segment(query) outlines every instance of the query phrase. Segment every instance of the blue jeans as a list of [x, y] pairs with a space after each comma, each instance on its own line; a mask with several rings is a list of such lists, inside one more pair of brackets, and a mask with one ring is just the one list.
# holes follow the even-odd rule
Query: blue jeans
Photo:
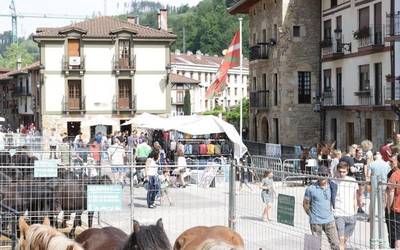
[[160, 187], [158, 176], [149, 176], [148, 185], [149, 183], [147, 194], [147, 203], [148, 207], [154, 203], [156, 196], [159, 191]]

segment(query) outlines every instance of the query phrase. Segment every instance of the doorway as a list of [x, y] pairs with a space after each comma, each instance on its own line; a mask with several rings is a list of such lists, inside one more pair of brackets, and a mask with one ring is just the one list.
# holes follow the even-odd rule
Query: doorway
[[261, 126], [262, 132], [262, 142], [264, 143], [268, 143], [269, 141], [269, 130], [268, 121], [266, 117], [265, 116], [262, 120]]
[[74, 137], [80, 133], [81, 131], [81, 122], [67, 122], [67, 131], [68, 137]]
[[129, 120], [120, 120], [120, 130], [121, 132], [128, 131], [129, 136], [130, 135], [132, 131], [132, 129], [131, 125], [121, 125], [127, 121]]

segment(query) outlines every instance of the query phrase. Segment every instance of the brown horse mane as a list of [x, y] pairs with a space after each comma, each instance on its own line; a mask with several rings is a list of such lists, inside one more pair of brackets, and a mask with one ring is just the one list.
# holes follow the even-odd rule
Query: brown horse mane
[[168, 250], [172, 249], [170, 242], [164, 230], [164, 229], [161, 217], [155, 225], [150, 225], [142, 226], [136, 221], [134, 221], [134, 232], [130, 236], [127, 242], [123, 248], [123, 250], [129, 250], [134, 249], [143, 250], [147, 249], [158, 250]]

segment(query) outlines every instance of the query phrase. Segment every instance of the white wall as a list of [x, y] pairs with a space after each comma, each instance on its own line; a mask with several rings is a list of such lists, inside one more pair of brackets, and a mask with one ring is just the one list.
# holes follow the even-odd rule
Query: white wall
[[65, 95], [64, 83], [64, 79], [63, 75], [50, 74], [46, 74], [44, 78], [45, 94], [44, 99], [45, 97], [45, 110], [43, 110], [43, 112], [50, 111], [56, 112], [60, 112], [62, 109], [62, 104], [61, 106], [63, 96]]
[[166, 110], [166, 74], [147, 73], [149, 74], [140, 74], [136, 73], [134, 77], [135, 77], [134, 84], [134, 92], [136, 95], [137, 110]]
[[136, 71], [144, 71], [148, 70], [155, 71], [165, 71], [166, 63], [166, 45], [140, 44], [134, 44], [134, 53], [136, 57]]
[[117, 95], [115, 87], [116, 86], [115, 79], [114, 75], [108, 74], [85, 74], [84, 79], [84, 94], [86, 97], [86, 111], [102, 111], [106, 110], [111, 111], [112, 107], [113, 96]]
[[113, 56], [115, 53], [115, 46], [116, 45], [107, 43], [101, 44], [86, 44], [85, 42], [83, 49], [83, 53], [85, 57], [85, 65], [86, 71], [110, 71], [111, 73], [112, 68], [112, 64]]
[[342, 91], [344, 99], [344, 105], [359, 105], [358, 97], [353, 94], [359, 90], [359, 65], [370, 64], [370, 81], [371, 95], [374, 96], [375, 77], [374, 68], [374, 63], [382, 63], [382, 81], [383, 95], [385, 95], [386, 80], [385, 76], [390, 73], [390, 52], [384, 52], [382, 53], [378, 53], [365, 56], [354, 57], [349, 59], [338, 60], [331, 62], [324, 62], [322, 68], [321, 83], [323, 87], [323, 71], [326, 69], [331, 69], [331, 81], [332, 87], [335, 91], [334, 94], [334, 98], [336, 98], [336, 68], [342, 68]]
[[60, 71], [61, 73], [62, 67], [62, 61], [64, 54], [64, 44], [62, 43], [59, 43], [55, 44], [45, 44], [44, 48], [45, 50], [45, 62], [44, 60], [45, 66], [45, 70], [48, 71]]

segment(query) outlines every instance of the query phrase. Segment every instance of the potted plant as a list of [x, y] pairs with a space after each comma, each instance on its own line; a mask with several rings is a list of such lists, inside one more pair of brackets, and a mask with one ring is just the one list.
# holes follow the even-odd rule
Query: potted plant
[[361, 28], [353, 33], [354, 38], [358, 40], [361, 39], [366, 38], [370, 36], [370, 31], [369, 27], [365, 26]]

